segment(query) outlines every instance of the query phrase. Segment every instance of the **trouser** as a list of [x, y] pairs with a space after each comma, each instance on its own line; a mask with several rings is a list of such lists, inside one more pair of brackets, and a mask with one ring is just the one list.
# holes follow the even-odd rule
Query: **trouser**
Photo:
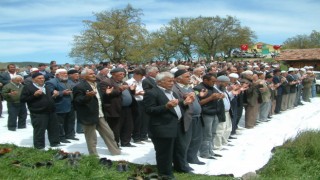
[[237, 125], [237, 112], [238, 114], [237, 109], [237, 98], [235, 98], [231, 101], [232, 117], [231, 116], [232, 127], [231, 134], [235, 134], [236, 133]]
[[245, 106], [245, 128], [253, 128], [255, 126], [257, 117], [258, 115], [258, 111], [259, 107], [258, 104], [255, 106], [248, 106], [250, 105]]
[[301, 104], [301, 99], [302, 89], [302, 85], [298, 85], [297, 88], [296, 96], [294, 104], [294, 106], [297, 106]]
[[148, 118], [146, 118], [146, 115], [144, 105], [142, 101], [137, 101], [138, 105], [138, 115], [133, 118], [133, 126], [132, 139], [135, 141], [139, 141], [143, 140], [147, 138], [147, 132]]
[[[222, 140], [223, 144], [228, 144], [228, 140], [231, 134], [232, 128], [232, 122], [231, 117], [229, 111], [227, 111], [226, 113], [225, 111], [226, 120], [225, 125], [222, 125], [222, 127], [224, 130], [223, 137], [222, 135]], [[220, 129], [219, 125], [221, 124], [219, 122], [219, 124], [217, 128], [217, 133], [219, 128]]]
[[57, 117], [59, 124], [59, 132], [60, 140], [63, 140], [73, 138], [75, 137], [75, 114], [73, 110], [69, 111], [71, 112], [63, 113], [57, 113]]
[[163, 138], [151, 137], [151, 139], [154, 145], [154, 147], [156, 154], [156, 159], [158, 172], [159, 176], [167, 176], [174, 177], [172, 168], [173, 158], [174, 144], [175, 138]]
[[192, 125], [190, 126], [192, 135], [191, 136], [189, 146], [187, 150], [187, 161], [190, 163], [194, 163], [199, 161], [197, 154], [199, 151], [201, 145], [202, 139], [202, 133], [203, 129], [201, 119], [201, 117], [193, 117], [192, 120]]
[[216, 130], [219, 123], [219, 120], [217, 116], [215, 115], [205, 115], [205, 114], [201, 117], [203, 118], [204, 126], [202, 136], [202, 140], [201, 145], [199, 151], [200, 156], [203, 157], [210, 157], [210, 156], [213, 152], [213, 141], [214, 137], [216, 134]]
[[89, 154], [93, 154], [97, 155], [98, 154], [96, 149], [97, 143], [97, 137], [96, 130], [98, 131], [101, 137], [105, 143], [108, 148], [108, 149], [112, 156], [113, 155], [119, 155], [121, 152], [114, 138], [114, 135], [111, 129], [103, 117], [100, 117], [99, 120], [98, 124], [90, 125], [82, 125], [83, 127], [85, 137]]
[[296, 93], [291, 93], [289, 94], [288, 105], [288, 109], [292, 109], [294, 106], [295, 99], [296, 97]]
[[311, 89], [309, 86], [308, 88], [304, 87], [303, 92], [303, 100], [306, 102], [311, 102], [310, 97], [311, 99], [312, 94], [311, 96]]
[[[14, 130], [18, 127], [19, 128], [25, 128], [26, 126], [27, 111], [25, 103], [18, 103], [8, 102], [7, 100], [8, 118], [8, 129], [13, 130]], [[17, 118], [18, 120], [18, 126], [17, 123]]]
[[276, 98], [276, 103], [274, 112], [277, 114], [278, 113], [280, 113], [281, 109], [282, 99], [282, 95], [277, 95]]
[[192, 129], [189, 128], [185, 133], [184, 128], [184, 127], [182, 122], [179, 122], [178, 125], [178, 129], [177, 136], [175, 139], [174, 148], [173, 159], [174, 169], [179, 172], [189, 172], [189, 165], [187, 161], [187, 154], [188, 146], [189, 146], [192, 134]]
[[242, 106], [238, 106], [237, 109], [237, 120], [236, 125], [237, 127], [235, 128], [237, 128], [241, 118], [243, 114], [243, 111], [244, 107]]
[[77, 117], [76, 119], [77, 114], [75, 110], [75, 114], [74, 112], [75, 116], [76, 122], [76, 132], [79, 133], [83, 133], [83, 129], [81, 124], [80, 121], [78, 121]]
[[288, 104], [289, 94], [283, 94], [282, 96], [281, 107], [281, 111], [286, 111], [288, 107]]
[[119, 144], [121, 140], [121, 145], [125, 145], [129, 143], [130, 143], [133, 129], [133, 122], [131, 108], [129, 107], [122, 107], [122, 109], [121, 114], [119, 118], [109, 117], [108, 116], [107, 121], [113, 132], [115, 137], [116, 142]]
[[271, 108], [270, 106], [271, 109], [269, 113], [269, 117], [270, 116], [274, 115], [275, 111], [276, 101], [275, 99], [272, 99], [270, 103]]
[[268, 116], [270, 112], [271, 104], [270, 105], [271, 101], [267, 101], [269, 102], [264, 102], [260, 104], [259, 115], [260, 113], [259, 118], [259, 120], [262, 121], [267, 121]]
[[48, 137], [50, 144], [51, 145], [55, 145], [60, 143], [59, 136], [59, 128], [56, 116], [56, 114], [52, 112], [42, 113], [32, 113], [32, 111], [30, 115], [31, 119], [31, 122], [34, 130], [33, 131], [33, 139], [34, 147], [39, 149], [43, 149], [45, 146], [45, 135], [46, 129], [48, 132]]

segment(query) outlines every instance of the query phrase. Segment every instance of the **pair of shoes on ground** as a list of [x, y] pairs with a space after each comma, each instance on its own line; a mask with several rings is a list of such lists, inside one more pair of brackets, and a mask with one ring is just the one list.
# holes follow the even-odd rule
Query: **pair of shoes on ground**
[[129, 171], [129, 165], [127, 161], [121, 160], [122, 161], [118, 161], [118, 165], [116, 166], [116, 170], [119, 172], [124, 172]]
[[110, 159], [104, 158], [100, 158], [99, 160], [99, 164], [100, 164], [108, 168], [111, 168], [113, 163]]

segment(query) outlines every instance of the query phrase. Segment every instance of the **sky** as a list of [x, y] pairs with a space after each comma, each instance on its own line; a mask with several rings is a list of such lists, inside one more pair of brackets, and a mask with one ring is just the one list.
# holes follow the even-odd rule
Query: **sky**
[[190, 0], [66, 0], [0, 0], [0, 62], [16, 62], [31, 61], [48, 63], [52, 60], [56, 60], [58, 64], [70, 63], [74, 63], [74, 59], [70, 58], [68, 55], [71, 50], [74, 36], [79, 35], [84, 29], [83, 20], [95, 20], [93, 12], [109, 11], [113, 9], [124, 9], [129, 3], [136, 9], [141, 9], [144, 15], [141, 18], [147, 29], [152, 32], [167, 24], [171, 20], [176, 17], [220, 16], [221, 17], [231, 16], [237, 18], [240, 22], [242, 26], [246, 26], [256, 33], [257, 37], [257, 42], [262, 42], [275, 45], [280, 45], [289, 38], [298, 35], [309, 35], [313, 30], [320, 31], [320, 23], [318, 22], [320, 18], [320, 1], [316, 0], [267, 0], [263, 1], [251, 0], [198, 0], [194, 1]]

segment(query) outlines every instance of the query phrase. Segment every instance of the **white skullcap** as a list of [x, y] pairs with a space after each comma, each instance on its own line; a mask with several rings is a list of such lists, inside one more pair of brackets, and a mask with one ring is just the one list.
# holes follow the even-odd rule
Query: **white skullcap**
[[239, 77], [239, 75], [235, 73], [233, 73], [229, 74], [230, 79], [231, 78], [235, 78], [238, 79]]
[[65, 69], [57, 69], [55, 73], [55, 75], [59, 74], [61, 72], [67, 72], [67, 70]]

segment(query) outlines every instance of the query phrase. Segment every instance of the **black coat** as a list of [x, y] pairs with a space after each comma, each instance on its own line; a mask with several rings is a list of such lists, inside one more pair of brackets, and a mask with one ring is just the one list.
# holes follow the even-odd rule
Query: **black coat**
[[43, 93], [42, 95], [36, 97], [36, 96], [33, 95], [39, 89], [32, 84], [31, 84], [24, 86], [24, 88], [22, 90], [20, 100], [22, 102], [26, 102], [28, 106], [29, 111], [32, 113], [41, 113], [54, 112], [55, 110], [55, 106], [54, 101], [51, 94], [50, 95], [50, 91], [48, 87], [45, 87], [46, 91], [46, 94]]
[[[93, 89], [92, 88], [87, 81], [81, 81], [80, 83], [76, 85], [73, 89], [74, 102], [74, 106], [76, 110], [77, 114], [77, 118], [80, 122], [81, 124], [88, 125], [97, 124], [99, 121], [99, 107], [98, 100], [96, 96], [91, 96], [93, 97], [86, 96], [86, 92], [88, 91], [92, 91]], [[97, 87], [99, 93], [99, 83]], [[101, 93], [100, 96], [101, 98]]]
[[[150, 115], [149, 127], [150, 133], [150, 137], [165, 138], [173, 138], [177, 136], [178, 124], [178, 117], [174, 109], [173, 108], [167, 109], [165, 106], [169, 100], [165, 94], [160, 88], [156, 87], [155, 87], [150, 90], [146, 91], [143, 101], [145, 105], [146, 109], [146, 113]], [[184, 112], [184, 107], [183, 107], [180, 102], [180, 107], [182, 115]], [[177, 98], [177, 94], [173, 93], [176, 98]]]

